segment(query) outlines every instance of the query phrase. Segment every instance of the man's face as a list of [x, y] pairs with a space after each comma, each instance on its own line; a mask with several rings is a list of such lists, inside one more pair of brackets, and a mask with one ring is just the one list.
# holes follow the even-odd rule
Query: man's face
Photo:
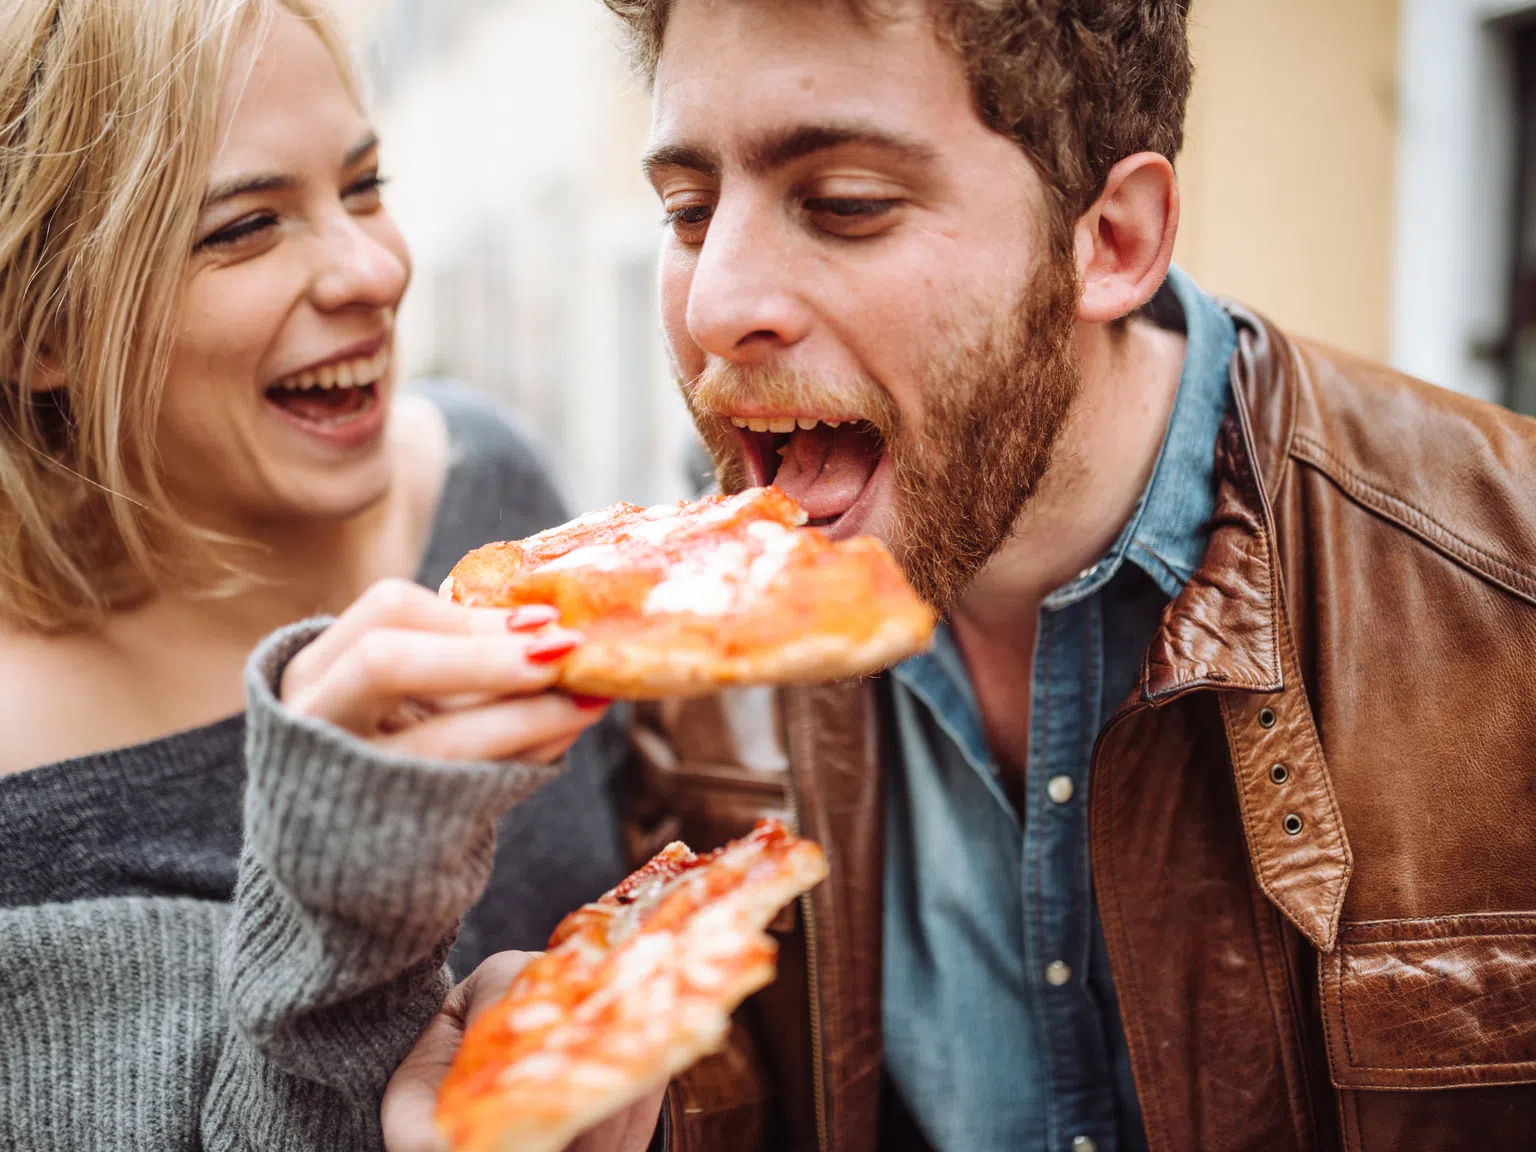
[[662, 303], [667, 339], [683, 392], [727, 489], [776, 482], [835, 538], [870, 533], [890, 543], [920, 594], [947, 609], [1006, 537], [1042, 476], [1078, 387], [1073, 340], [1076, 288], [1069, 229], [1046, 211], [1044, 186], [1019, 147], [980, 122], [960, 57], [939, 39], [919, 0], [877, 20], [860, 20], [839, 0], [676, 0], [656, 78], [649, 173], [671, 223], [663, 250]]

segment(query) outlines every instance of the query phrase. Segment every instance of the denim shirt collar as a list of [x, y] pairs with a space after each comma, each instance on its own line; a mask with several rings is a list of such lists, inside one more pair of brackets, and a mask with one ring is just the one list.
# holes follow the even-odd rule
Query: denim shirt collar
[[1150, 480], [1133, 513], [1113, 545], [1094, 565], [1044, 600], [1044, 609], [1052, 611], [1103, 589], [1128, 558], [1151, 577], [1171, 600], [1198, 568], [1207, 541], [1209, 520], [1214, 507], [1214, 447], [1230, 396], [1229, 366], [1236, 349], [1236, 327], [1229, 315], [1182, 270], [1171, 266], [1166, 285], [1182, 308], [1186, 330], [1185, 361], [1171, 417]]

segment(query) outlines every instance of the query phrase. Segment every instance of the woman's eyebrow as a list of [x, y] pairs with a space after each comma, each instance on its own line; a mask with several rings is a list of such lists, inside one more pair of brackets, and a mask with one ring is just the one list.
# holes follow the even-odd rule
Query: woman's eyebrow
[[294, 187], [297, 182], [292, 176], [269, 174], [236, 177], [213, 186], [204, 199], [203, 204], [204, 209], [219, 203], [245, 194], [278, 190], [288, 190]]
[[[263, 192], [291, 190], [298, 182], [292, 175], [270, 174], [254, 174], [235, 177], [215, 185], [210, 189], [203, 202], [204, 208], [241, 195]], [[351, 168], [379, 146], [377, 134], [370, 130], [359, 142], [349, 149], [343, 159], [342, 169]]]
[[350, 168], [359, 162], [371, 152], [378, 148], [379, 142], [377, 134], [372, 131], [368, 131], [359, 142], [349, 149], [343, 161], [343, 168]]

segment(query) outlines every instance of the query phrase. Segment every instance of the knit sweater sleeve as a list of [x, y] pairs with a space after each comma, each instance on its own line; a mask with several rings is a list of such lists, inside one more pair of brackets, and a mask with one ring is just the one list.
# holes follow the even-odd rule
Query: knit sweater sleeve
[[202, 1113], [203, 1145], [212, 1152], [228, 1150], [373, 1149], [383, 1145], [377, 1116], [386, 1083], [442, 1000], [450, 982], [444, 962], [461, 917], [481, 892], [491, 871], [497, 817], [554, 776], [556, 769], [533, 765], [431, 762], [389, 755], [327, 724], [292, 714], [279, 703], [274, 690], [287, 660], [323, 629], [323, 622], [310, 622], [276, 633], [255, 652], [247, 669], [247, 754], [246, 834], [233, 910], [219, 953], [218, 982], [230, 1022]]

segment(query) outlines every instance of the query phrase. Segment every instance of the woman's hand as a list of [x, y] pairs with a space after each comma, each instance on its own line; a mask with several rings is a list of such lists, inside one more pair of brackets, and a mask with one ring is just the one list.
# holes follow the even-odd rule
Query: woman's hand
[[[392, 1077], [383, 1098], [381, 1116], [386, 1152], [446, 1152], [446, 1145], [433, 1122], [437, 1090], [456, 1053], [468, 1024], [482, 1011], [499, 1001], [517, 974], [533, 958], [529, 953], [505, 952], [490, 957], [450, 992], [440, 1012], [428, 1025], [416, 1045]], [[566, 1152], [645, 1152], [655, 1132], [665, 1091], [662, 1087], [580, 1137]]]
[[374, 585], [287, 665], [280, 687], [280, 698], [291, 711], [326, 721], [380, 747], [409, 755], [448, 760], [524, 760], [551, 764], [566, 752], [584, 730], [599, 719], [608, 703], [550, 691], [557, 675], [553, 663], [580, 644], [581, 634], [556, 626], [556, 610], [541, 605], [509, 610], [467, 608], [442, 599], [415, 584], [391, 580]]

